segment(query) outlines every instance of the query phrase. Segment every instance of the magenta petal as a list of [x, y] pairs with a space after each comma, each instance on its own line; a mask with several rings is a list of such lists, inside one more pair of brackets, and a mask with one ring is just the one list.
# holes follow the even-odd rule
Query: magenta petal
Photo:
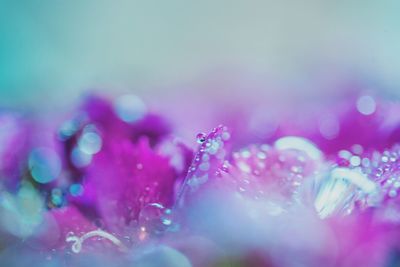
[[177, 177], [174, 169], [170, 166], [168, 158], [161, 156], [154, 152], [150, 146], [147, 138], [143, 138], [135, 145], [128, 140], [110, 140], [104, 151], [95, 156], [92, 164], [88, 167], [86, 177], [86, 186], [93, 190], [96, 196], [95, 202], [101, 216], [107, 227], [116, 231], [121, 231], [126, 226], [137, 221], [140, 212], [147, 204], [154, 203], [158, 203], [166, 207], [172, 205], [174, 198], [174, 183]]
[[[61, 138], [64, 142], [65, 152], [68, 162], [69, 167], [74, 174], [75, 180], [79, 181], [78, 177], [83, 175], [82, 171], [86, 166], [90, 164], [93, 155], [97, 153], [101, 148], [101, 143], [106, 143], [110, 140], [114, 139], [129, 140], [136, 143], [142, 136], [146, 136], [149, 140], [152, 146], [156, 145], [168, 135], [170, 131], [169, 124], [161, 117], [151, 114], [145, 114], [137, 120], [128, 123], [122, 120], [117, 113], [111, 102], [106, 99], [96, 95], [90, 95], [86, 99], [75, 118], [66, 122], [65, 133], [63, 133], [63, 127], [61, 127]], [[93, 151], [89, 151], [89, 155], [80, 149], [79, 143], [84, 136], [86, 132], [95, 134], [100, 143], [98, 148]]]
[[374, 221], [373, 213], [365, 213], [367, 214], [362, 214], [345, 217], [339, 217], [331, 219], [327, 222], [333, 231], [336, 241], [335, 246], [337, 250], [336, 261], [338, 266], [386, 266], [389, 254], [392, 252], [390, 249], [397, 236], [391, 229], [379, 224]]
[[136, 140], [142, 136], [148, 136], [152, 143], [155, 143], [170, 132], [170, 126], [164, 119], [157, 115], [146, 113], [143, 118], [140, 118], [136, 121], [128, 123], [119, 118], [112, 104], [108, 100], [96, 95], [92, 95], [87, 98], [82, 107], [81, 110], [84, 116], [86, 116], [86, 123], [90, 123], [96, 125], [105, 136], [115, 137], [116, 136], [123, 136], [133, 138], [131, 139]]

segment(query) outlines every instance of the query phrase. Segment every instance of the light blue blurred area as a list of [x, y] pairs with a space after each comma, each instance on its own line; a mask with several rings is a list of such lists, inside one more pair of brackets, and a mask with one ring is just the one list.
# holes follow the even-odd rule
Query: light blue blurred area
[[[373, 81], [389, 92], [400, 95], [400, 29], [400, 1], [319, 1], [315, 0], [301, 1], [234, 1], [224, 0], [184, 1], [172, 0], [168, 1], [40, 0], [12, 1], [0, 0], [0, 106], [47, 108], [66, 106], [88, 89], [97, 88], [116, 92], [130, 90], [139, 94], [168, 94], [172, 91], [189, 93], [200, 90], [196, 84], [200, 81], [206, 84], [208, 79], [226, 88], [242, 80], [250, 85], [247, 93], [275, 89], [261, 86], [251, 86], [251, 83], [263, 83], [264, 79], [270, 81], [288, 83], [288, 88], [297, 86], [312, 93], [320, 89], [315, 81], [326, 78], [330, 81], [351, 77]], [[201, 84], [202, 91], [212, 90]]]

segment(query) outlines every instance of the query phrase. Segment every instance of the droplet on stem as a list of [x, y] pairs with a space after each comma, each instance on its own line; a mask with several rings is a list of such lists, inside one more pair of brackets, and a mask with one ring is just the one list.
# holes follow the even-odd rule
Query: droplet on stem
[[204, 133], [198, 133], [196, 137], [197, 141], [197, 143], [201, 144], [205, 142], [206, 138], [206, 134]]

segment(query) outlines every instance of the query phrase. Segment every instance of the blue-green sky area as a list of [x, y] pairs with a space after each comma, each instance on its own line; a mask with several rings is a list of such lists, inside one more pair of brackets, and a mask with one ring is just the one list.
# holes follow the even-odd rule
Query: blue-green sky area
[[[221, 79], [222, 84], [230, 78], [239, 80], [241, 75], [286, 82], [290, 84], [307, 84], [307, 90], [319, 90], [312, 87], [314, 79], [355, 76], [372, 80], [395, 93], [400, 90], [400, 1], [318, 1], [314, 0], [300, 1], [234, 1], [224, 0], [180, 1], [176, 0], [164, 1], [42, 0], [12, 1], [0, 0], [0, 105], [18, 107], [51, 107], [65, 105], [73, 101], [87, 89], [97, 88], [113, 91], [132, 90], [141, 94], [183, 90], [188, 93], [199, 88], [193, 85], [197, 82], [211, 77], [215, 80]], [[274, 90], [265, 87], [253, 90]], [[222, 72], [223, 79], [217, 75]]]

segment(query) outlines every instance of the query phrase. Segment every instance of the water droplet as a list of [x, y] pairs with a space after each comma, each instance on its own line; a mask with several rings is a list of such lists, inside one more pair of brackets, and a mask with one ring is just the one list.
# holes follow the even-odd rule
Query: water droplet
[[245, 188], [239, 186], [238, 189], [241, 193], [245, 192], [246, 191]]
[[292, 166], [291, 169], [292, 172], [295, 173], [301, 173], [303, 170], [304, 169], [300, 166]]
[[340, 150], [338, 154], [339, 157], [343, 159], [349, 160], [352, 155], [352, 153], [346, 150]]
[[60, 188], [54, 188], [51, 192], [51, 200], [52, 204], [58, 207], [62, 206], [64, 202], [64, 198], [63, 193]]
[[[158, 203], [151, 203], [146, 205], [146, 206], [142, 208], [139, 214], [139, 225], [151, 231], [151, 232], [158, 233], [164, 230], [163, 223], [164, 225], [163, 219], [166, 214], [165, 213], [165, 208], [162, 204]], [[168, 217], [165, 217], [166, 220], [168, 220]]]
[[395, 189], [391, 189], [393, 190], [390, 190], [388, 194], [389, 196], [389, 197], [393, 198], [397, 196], [397, 191]]
[[59, 138], [62, 140], [66, 140], [72, 136], [77, 132], [79, 128], [79, 124], [77, 120], [67, 120], [69, 121], [65, 121], [61, 126], [59, 130]]
[[198, 133], [196, 137], [197, 143], [201, 144], [205, 142], [206, 140], [206, 134], [204, 133]]
[[261, 159], [262, 160], [266, 159], [267, 156], [265, 152], [259, 151], [257, 154], [257, 158]]
[[75, 166], [79, 168], [87, 166], [91, 163], [92, 159], [92, 155], [90, 154], [88, 154], [80, 150], [79, 147], [74, 147], [71, 153], [70, 157], [71, 161], [74, 165]]
[[66, 234], [66, 238], [73, 237], [75, 237], [75, 233], [71, 231]]
[[242, 161], [241, 161], [237, 163], [238, 168], [242, 171], [246, 173], [250, 173], [251, 171], [251, 167], [246, 163]]
[[203, 171], [208, 171], [210, 167], [210, 164], [208, 162], [204, 162], [199, 165], [199, 169]]
[[243, 158], [250, 158], [251, 154], [251, 152], [247, 149], [245, 149], [241, 151], [240, 154]]
[[202, 160], [205, 161], [209, 161], [210, 157], [209, 154], [205, 153], [204, 153], [202, 157]]
[[83, 132], [78, 141], [78, 146], [81, 151], [87, 154], [92, 155], [97, 153], [101, 150], [102, 144], [102, 139], [95, 128], [91, 125], [87, 125], [83, 131]]
[[172, 225], [173, 220], [172, 219], [172, 210], [170, 209], [165, 209], [165, 210], [162, 216], [161, 215], [161, 220], [164, 225], [168, 226]]
[[168, 218], [163, 217], [162, 219], [162, 223], [167, 226], [171, 225], [172, 224], [172, 220]]
[[229, 166], [229, 162], [228, 161], [224, 161], [224, 162], [221, 167], [221, 170], [225, 172], [228, 172]]
[[125, 95], [121, 96], [115, 100], [114, 104], [114, 108], [116, 113], [121, 120], [128, 123], [132, 123], [137, 121], [143, 118], [145, 115], [147, 111], [147, 107], [146, 106], [142, 100], [136, 96], [131, 94], [127, 94], [129, 95]]
[[69, 188], [69, 191], [71, 195], [76, 197], [77, 196], [81, 196], [83, 194], [84, 190], [83, 186], [81, 184], [75, 183], [76, 184], [72, 184]]
[[362, 166], [367, 167], [371, 166], [370, 165], [370, 160], [367, 158], [363, 158], [362, 161]]
[[222, 138], [225, 142], [226, 141], [230, 139], [230, 133], [226, 131], [225, 130], [222, 134]]
[[137, 162], [136, 167], [138, 170], [142, 170], [143, 168], [143, 164], [139, 163], [138, 164]]
[[213, 155], [218, 154], [216, 153], [220, 150], [218, 149], [223, 146], [222, 142], [215, 140], [210, 140], [207, 144], [206, 142], [207, 150], [206, 150], [209, 154]]
[[32, 151], [29, 156], [29, 162], [28, 162], [32, 177], [36, 182], [41, 183], [48, 183], [56, 179], [60, 175], [62, 166], [61, 165], [61, 161], [57, 153], [53, 150], [49, 148], [41, 147], [42, 148], [37, 148]]
[[356, 105], [357, 109], [361, 114], [366, 115], [370, 115], [374, 113], [376, 109], [376, 104], [375, 100], [371, 96], [365, 95], [358, 98]]
[[355, 167], [359, 166], [361, 164], [361, 160], [359, 156], [351, 156], [350, 159], [350, 164]]

